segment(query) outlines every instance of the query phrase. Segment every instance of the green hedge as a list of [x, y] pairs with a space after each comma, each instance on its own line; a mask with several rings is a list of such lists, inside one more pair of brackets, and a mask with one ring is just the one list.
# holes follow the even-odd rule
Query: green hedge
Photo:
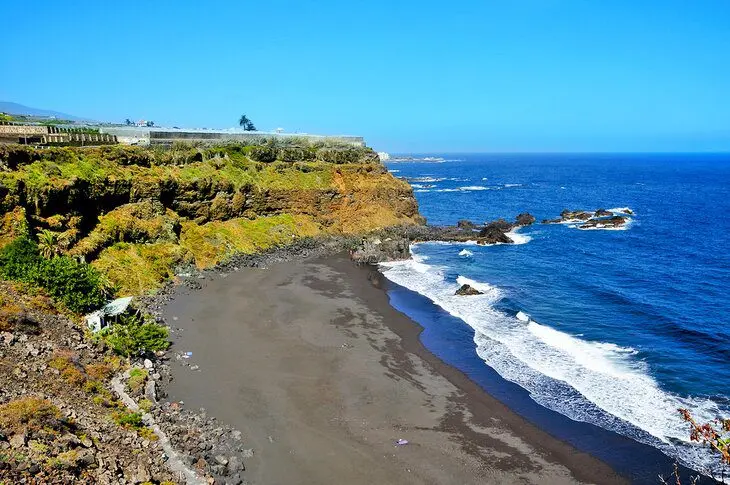
[[19, 237], [0, 251], [0, 276], [6, 279], [18, 281], [42, 288], [51, 296], [62, 303], [70, 310], [77, 313], [84, 313], [95, 310], [104, 305], [111, 293], [111, 289], [105, 284], [102, 275], [89, 265], [65, 256], [61, 256], [48, 259], [41, 257], [36, 243], [28, 237]]

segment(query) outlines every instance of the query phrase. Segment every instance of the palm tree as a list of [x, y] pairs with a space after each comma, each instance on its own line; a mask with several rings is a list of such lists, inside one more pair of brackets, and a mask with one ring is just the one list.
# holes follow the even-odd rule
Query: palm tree
[[125, 124], [128, 126], [132, 125], [133, 123], [128, 117], [125, 121]]
[[38, 234], [38, 244], [39, 250], [42, 256], [47, 259], [50, 259], [59, 254], [60, 250], [57, 234], [49, 230], [45, 229]]
[[239, 121], [239, 125], [246, 131], [256, 131], [256, 128], [251, 120], [250, 120], [245, 114], [240, 117]]

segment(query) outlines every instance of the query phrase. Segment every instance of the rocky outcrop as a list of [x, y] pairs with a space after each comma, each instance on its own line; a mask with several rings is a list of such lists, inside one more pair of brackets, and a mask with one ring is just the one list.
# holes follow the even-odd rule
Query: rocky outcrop
[[593, 217], [593, 213], [581, 210], [575, 210], [573, 211], [566, 209], [561, 212], [560, 216], [563, 221], [576, 221], [587, 220]]
[[404, 236], [399, 236], [395, 235], [382, 237], [376, 236], [363, 238], [357, 248], [351, 251], [351, 259], [359, 263], [368, 264], [373, 264], [388, 261], [404, 260], [410, 258], [410, 252], [409, 250], [410, 242], [408, 238]]
[[516, 218], [516, 225], [519, 226], [528, 226], [533, 224], [536, 220], [534, 216], [528, 213], [521, 213], [523, 214], [519, 214]]
[[457, 227], [461, 229], [467, 229], [472, 230], [476, 228], [477, 226], [472, 222], [468, 220], [462, 219], [457, 222]]
[[577, 227], [580, 229], [609, 229], [622, 227], [631, 219], [627, 216], [634, 214], [629, 208], [621, 210], [624, 215], [618, 215], [611, 211], [602, 208], [592, 212], [580, 210], [571, 211], [567, 209], [562, 211], [560, 219], [546, 219], [541, 222], [544, 224], [555, 224], [571, 222], [572, 223], [582, 223]]
[[619, 228], [623, 226], [628, 222], [628, 218], [621, 216], [616, 215], [609, 218], [597, 218], [589, 220], [583, 224], [578, 227], [581, 229], [592, 229]]
[[455, 295], [462, 296], [469, 296], [480, 295], [484, 293], [474, 288], [467, 284], [463, 284], [455, 293]]
[[514, 241], [505, 234], [512, 229], [512, 225], [501, 219], [490, 223], [479, 231], [479, 239], [477, 239], [477, 244], [510, 244]]

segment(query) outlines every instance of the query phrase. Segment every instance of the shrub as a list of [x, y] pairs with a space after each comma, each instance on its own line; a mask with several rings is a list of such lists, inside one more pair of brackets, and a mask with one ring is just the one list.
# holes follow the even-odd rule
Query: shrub
[[65, 305], [69, 310], [79, 313], [84, 313], [100, 307], [105, 303], [111, 291], [106, 284], [102, 275], [88, 264], [78, 262], [66, 256], [55, 257], [49, 260], [41, 257], [36, 243], [28, 237], [18, 237], [11, 243], [0, 250], [0, 276], [7, 279], [19, 281], [45, 289], [47, 293]]
[[138, 403], [139, 407], [143, 412], [147, 413], [153, 408], [154, 404], [149, 400], [145, 398], [141, 399], [140, 399]]
[[164, 350], [169, 347], [168, 332], [166, 328], [155, 323], [145, 322], [142, 318], [134, 315], [120, 317], [119, 322], [114, 324], [103, 330], [100, 334], [101, 338], [117, 353], [124, 356], [132, 356], [160, 350]]
[[136, 393], [140, 391], [143, 387], [148, 377], [149, 373], [146, 369], [135, 368], [130, 371], [130, 376], [127, 383], [129, 389], [132, 393]]
[[258, 146], [254, 146], [250, 148], [249, 154], [250, 158], [258, 162], [265, 163], [273, 163], [277, 158], [278, 150], [273, 146], [268, 144], [266, 145]]
[[61, 415], [59, 409], [47, 400], [36, 397], [26, 397], [14, 400], [0, 406], [0, 429], [9, 434], [32, 431], [37, 431], [45, 428], [49, 428], [54, 430], [58, 430], [62, 427]]
[[138, 429], [143, 427], [143, 422], [141, 413], [122, 411], [113, 415], [113, 419], [117, 425], [128, 428]]

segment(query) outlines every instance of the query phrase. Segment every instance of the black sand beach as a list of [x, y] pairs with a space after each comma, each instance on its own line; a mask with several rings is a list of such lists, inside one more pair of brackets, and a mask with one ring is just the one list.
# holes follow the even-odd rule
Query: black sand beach
[[[165, 315], [171, 326], [182, 329], [174, 334], [175, 350], [194, 352], [187, 364], [199, 365], [199, 371], [175, 362], [168, 398], [192, 409], [204, 407], [208, 413], [241, 430], [254, 455], [246, 462], [248, 482], [273, 484], [376, 483], [626, 483], [611, 468], [595, 458], [551, 437], [508, 409], [460, 372], [428, 352], [419, 341], [420, 327], [389, 305], [387, 294], [377, 287], [379, 274], [356, 267], [343, 255], [312, 260], [277, 264], [267, 269], [245, 269], [208, 282], [198, 292], [180, 287], [175, 298], [166, 306]], [[398, 439], [409, 440], [407, 445], [395, 446]]]

